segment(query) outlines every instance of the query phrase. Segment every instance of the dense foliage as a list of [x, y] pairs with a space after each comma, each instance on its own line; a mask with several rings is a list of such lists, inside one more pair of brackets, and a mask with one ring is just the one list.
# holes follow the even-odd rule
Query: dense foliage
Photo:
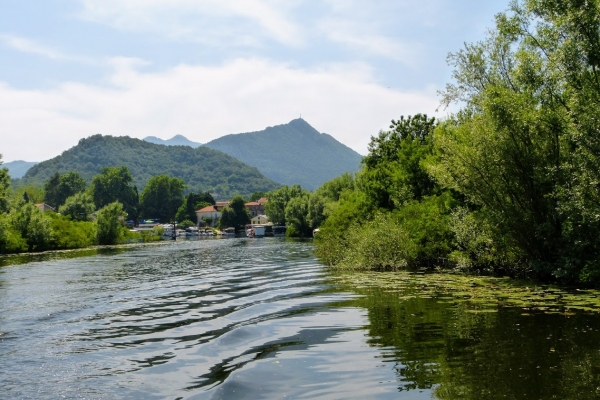
[[122, 204], [116, 201], [105, 206], [98, 211], [96, 222], [96, 233], [97, 243], [103, 245], [111, 245], [116, 244], [121, 240], [125, 233], [121, 221], [125, 219], [127, 215], [124, 210]]
[[[186, 146], [163, 146], [127, 137], [118, 137], [95, 135], [79, 141], [78, 145], [64, 152], [58, 157], [40, 163], [31, 168], [22, 179], [23, 184], [43, 185], [55, 172], [62, 174], [75, 170], [88, 182], [106, 166], [125, 166], [130, 172], [133, 180], [131, 184], [142, 190], [152, 177], [162, 174], [184, 180], [189, 191], [215, 193], [221, 198], [229, 198], [236, 194], [249, 195], [256, 191], [269, 191], [279, 187], [277, 183], [267, 178], [259, 172], [257, 168], [251, 167], [226, 154], [205, 147], [193, 148]], [[128, 214], [132, 211], [126, 208]], [[264, 156], [263, 150], [260, 156]]]
[[270, 127], [262, 131], [224, 136], [203, 145], [221, 151], [243, 162], [256, 167], [265, 175], [274, 181], [289, 185], [298, 184], [310, 190], [314, 190], [325, 182], [343, 173], [357, 171], [362, 157], [356, 152], [337, 141], [329, 135], [320, 133], [302, 119], [296, 119], [287, 124]]
[[140, 210], [142, 218], [150, 218], [157, 219], [162, 222], [170, 222], [174, 220], [177, 211], [183, 202], [183, 191], [185, 187], [185, 181], [162, 174], [151, 178], [140, 196]]
[[218, 225], [219, 229], [224, 229], [230, 227], [236, 228], [236, 230], [243, 229], [244, 225], [250, 223], [250, 215], [245, 205], [245, 200], [240, 196], [236, 196], [231, 200], [230, 204], [223, 209], [222, 214], [219, 220]]
[[201, 193], [197, 193], [191, 192], [186, 195], [183, 202], [177, 211], [175, 218], [177, 221], [181, 221], [188, 220], [197, 223], [197, 218], [196, 211], [205, 207], [209, 205], [215, 205], [215, 200], [210, 193], [206, 192]]
[[370, 139], [369, 154], [363, 159], [363, 168], [353, 180], [351, 176], [342, 176], [322, 186], [314, 194], [323, 196], [323, 215], [326, 219], [316, 237], [317, 253], [327, 264], [350, 269], [374, 269], [387, 270], [444, 264], [451, 247], [452, 234], [448, 222], [452, 208], [457, 201], [451, 193], [442, 189], [427, 173], [426, 160], [433, 155], [432, 135], [436, 125], [435, 120], [424, 115], [419, 114], [391, 122], [390, 131], [383, 131]]
[[[443, 99], [445, 103], [459, 102], [464, 108], [439, 124], [420, 115], [392, 122], [391, 129], [373, 138], [353, 190], [342, 195], [331, 210], [317, 237], [317, 252], [325, 262], [339, 267], [393, 269], [404, 264], [407, 268], [429, 266], [517, 276], [571, 283], [600, 285], [600, 84], [600, 1], [558, 2], [525, 0], [512, 3], [509, 12], [497, 15], [495, 28], [484, 41], [468, 45], [448, 58], [454, 67], [454, 83], [447, 85]], [[377, 239], [386, 230], [398, 237], [399, 248], [384, 237]]]
[[134, 221], [138, 216], [138, 204], [139, 200], [137, 187], [133, 183], [133, 178], [130, 172], [125, 165], [120, 167], [103, 167], [98, 175], [94, 176], [91, 183], [90, 191], [97, 209], [104, 207], [111, 203], [118, 202], [123, 205], [125, 211]]
[[77, 172], [70, 172], [61, 175], [57, 172], [50, 177], [50, 178], [46, 183], [44, 187], [45, 196], [44, 198], [44, 202], [56, 209], [57, 209], [64, 204], [67, 198], [76, 194], [84, 191], [86, 187], [86, 182]]

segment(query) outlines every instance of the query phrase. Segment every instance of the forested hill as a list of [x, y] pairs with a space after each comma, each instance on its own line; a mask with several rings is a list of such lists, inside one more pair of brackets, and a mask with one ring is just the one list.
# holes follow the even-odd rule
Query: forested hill
[[195, 148], [187, 146], [167, 146], [154, 144], [138, 139], [123, 137], [102, 136], [98, 134], [79, 141], [77, 145], [54, 158], [40, 163], [30, 169], [23, 178], [24, 183], [41, 183], [47, 181], [54, 172], [64, 173], [74, 171], [78, 172], [89, 182], [93, 176], [99, 173], [102, 167], [126, 165], [129, 169], [140, 193], [149, 179], [154, 176], [164, 174], [183, 179], [190, 190], [195, 192], [208, 191], [226, 199], [236, 194], [250, 194], [256, 191], [269, 191], [282, 186], [261, 174], [257, 168], [249, 166], [234, 158], [219, 151], [203, 147]]
[[289, 185], [298, 184], [307, 189], [314, 190], [325, 182], [346, 172], [354, 172], [358, 170], [362, 156], [336, 140], [328, 134], [320, 133], [316, 130], [303, 119], [295, 119], [287, 124], [269, 127], [262, 131], [229, 135], [207, 142], [204, 146], [221, 151], [257, 168], [268, 177], [278, 182]]

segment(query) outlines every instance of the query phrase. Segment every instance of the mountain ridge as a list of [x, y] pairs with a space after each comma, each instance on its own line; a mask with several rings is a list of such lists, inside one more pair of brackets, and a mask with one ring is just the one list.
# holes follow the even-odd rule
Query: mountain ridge
[[219, 150], [236, 158], [249, 165], [257, 167], [262, 173], [271, 179], [284, 184], [291, 185], [298, 183], [304, 188], [314, 190], [327, 181], [346, 172], [355, 172], [359, 170], [362, 156], [328, 134], [319, 132], [303, 119], [299, 118], [286, 123], [269, 127], [261, 131], [225, 135], [202, 145], [213, 149]]
[[142, 139], [144, 141], [156, 144], [171, 146], [189, 146], [194, 148], [199, 147], [202, 145], [201, 143], [192, 141], [188, 139], [184, 136], [178, 134], [169, 139], [164, 140], [154, 136], [148, 136]]
[[188, 146], [169, 146], [159, 145], [126, 136], [116, 137], [97, 134], [80, 140], [78, 144], [54, 158], [40, 163], [30, 169], [23, 178], [23, 183], [44, 183], [54, 172], [65, 173], [71, 171], [76, 171], [89, 182], [104, 167], [125, 165], [129, 169], [140, 192], [151, 177], [162, 174], [183, 179], [190, 191], [199, 192], [208, 191], [220, 197], [227, 197], [238, 194], [247, 195], [257, 191], [265, 192], [278, 188], [280, 184], [264, 176], [257, 168], [249, 166], [238, 160], [222, 152], [204, 147], [193, 148]]
[[2, 167], [8, 168], [11, 179], [19, 179], [23, 177], [27, 171], [39, 162], [30, 162], [22, 160], [17, 160], [3, 163], [1, 166]]

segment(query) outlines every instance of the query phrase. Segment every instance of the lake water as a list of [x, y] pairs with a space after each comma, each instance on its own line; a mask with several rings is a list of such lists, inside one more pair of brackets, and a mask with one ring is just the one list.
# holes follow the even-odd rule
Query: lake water
[[499, 303], [493, 309], [455, 301], [456, 297], [418, 287], [403, 288], [354, 282], [324, 269], [313, 256], [312, 242], [267, 238], [181, 241], [121, 248], [0, 258], [0, 341], [0, 398], [155, 398], [230, 399], [289, 398], [510, 399], [600, 399], [600, 317], [592, 308], [548, 312], [549, 308]]

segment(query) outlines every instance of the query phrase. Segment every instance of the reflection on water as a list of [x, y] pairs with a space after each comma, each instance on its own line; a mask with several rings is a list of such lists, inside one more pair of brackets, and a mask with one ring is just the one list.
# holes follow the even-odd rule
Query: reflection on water
[[599, 398], [600, 392], [600, 326], [597, 313], [576, 312], [551, 314], [514, 307], [498, 307], [492, 312], [471, 313], [467, 304], [451, 301], [442, 293], [375, 287], [341, 284], [313, 259], [311, 242], [270, 239], [235, 239], [227, 240], [184, 241], [101, 250], [45, 254], [31, 258], [3, 258], [0, 263], [14, 265], [0, 270], [0, 397], [21, 398], [59, 397], [76, 398], [404, 398], [408, 399], [557, 398]]

